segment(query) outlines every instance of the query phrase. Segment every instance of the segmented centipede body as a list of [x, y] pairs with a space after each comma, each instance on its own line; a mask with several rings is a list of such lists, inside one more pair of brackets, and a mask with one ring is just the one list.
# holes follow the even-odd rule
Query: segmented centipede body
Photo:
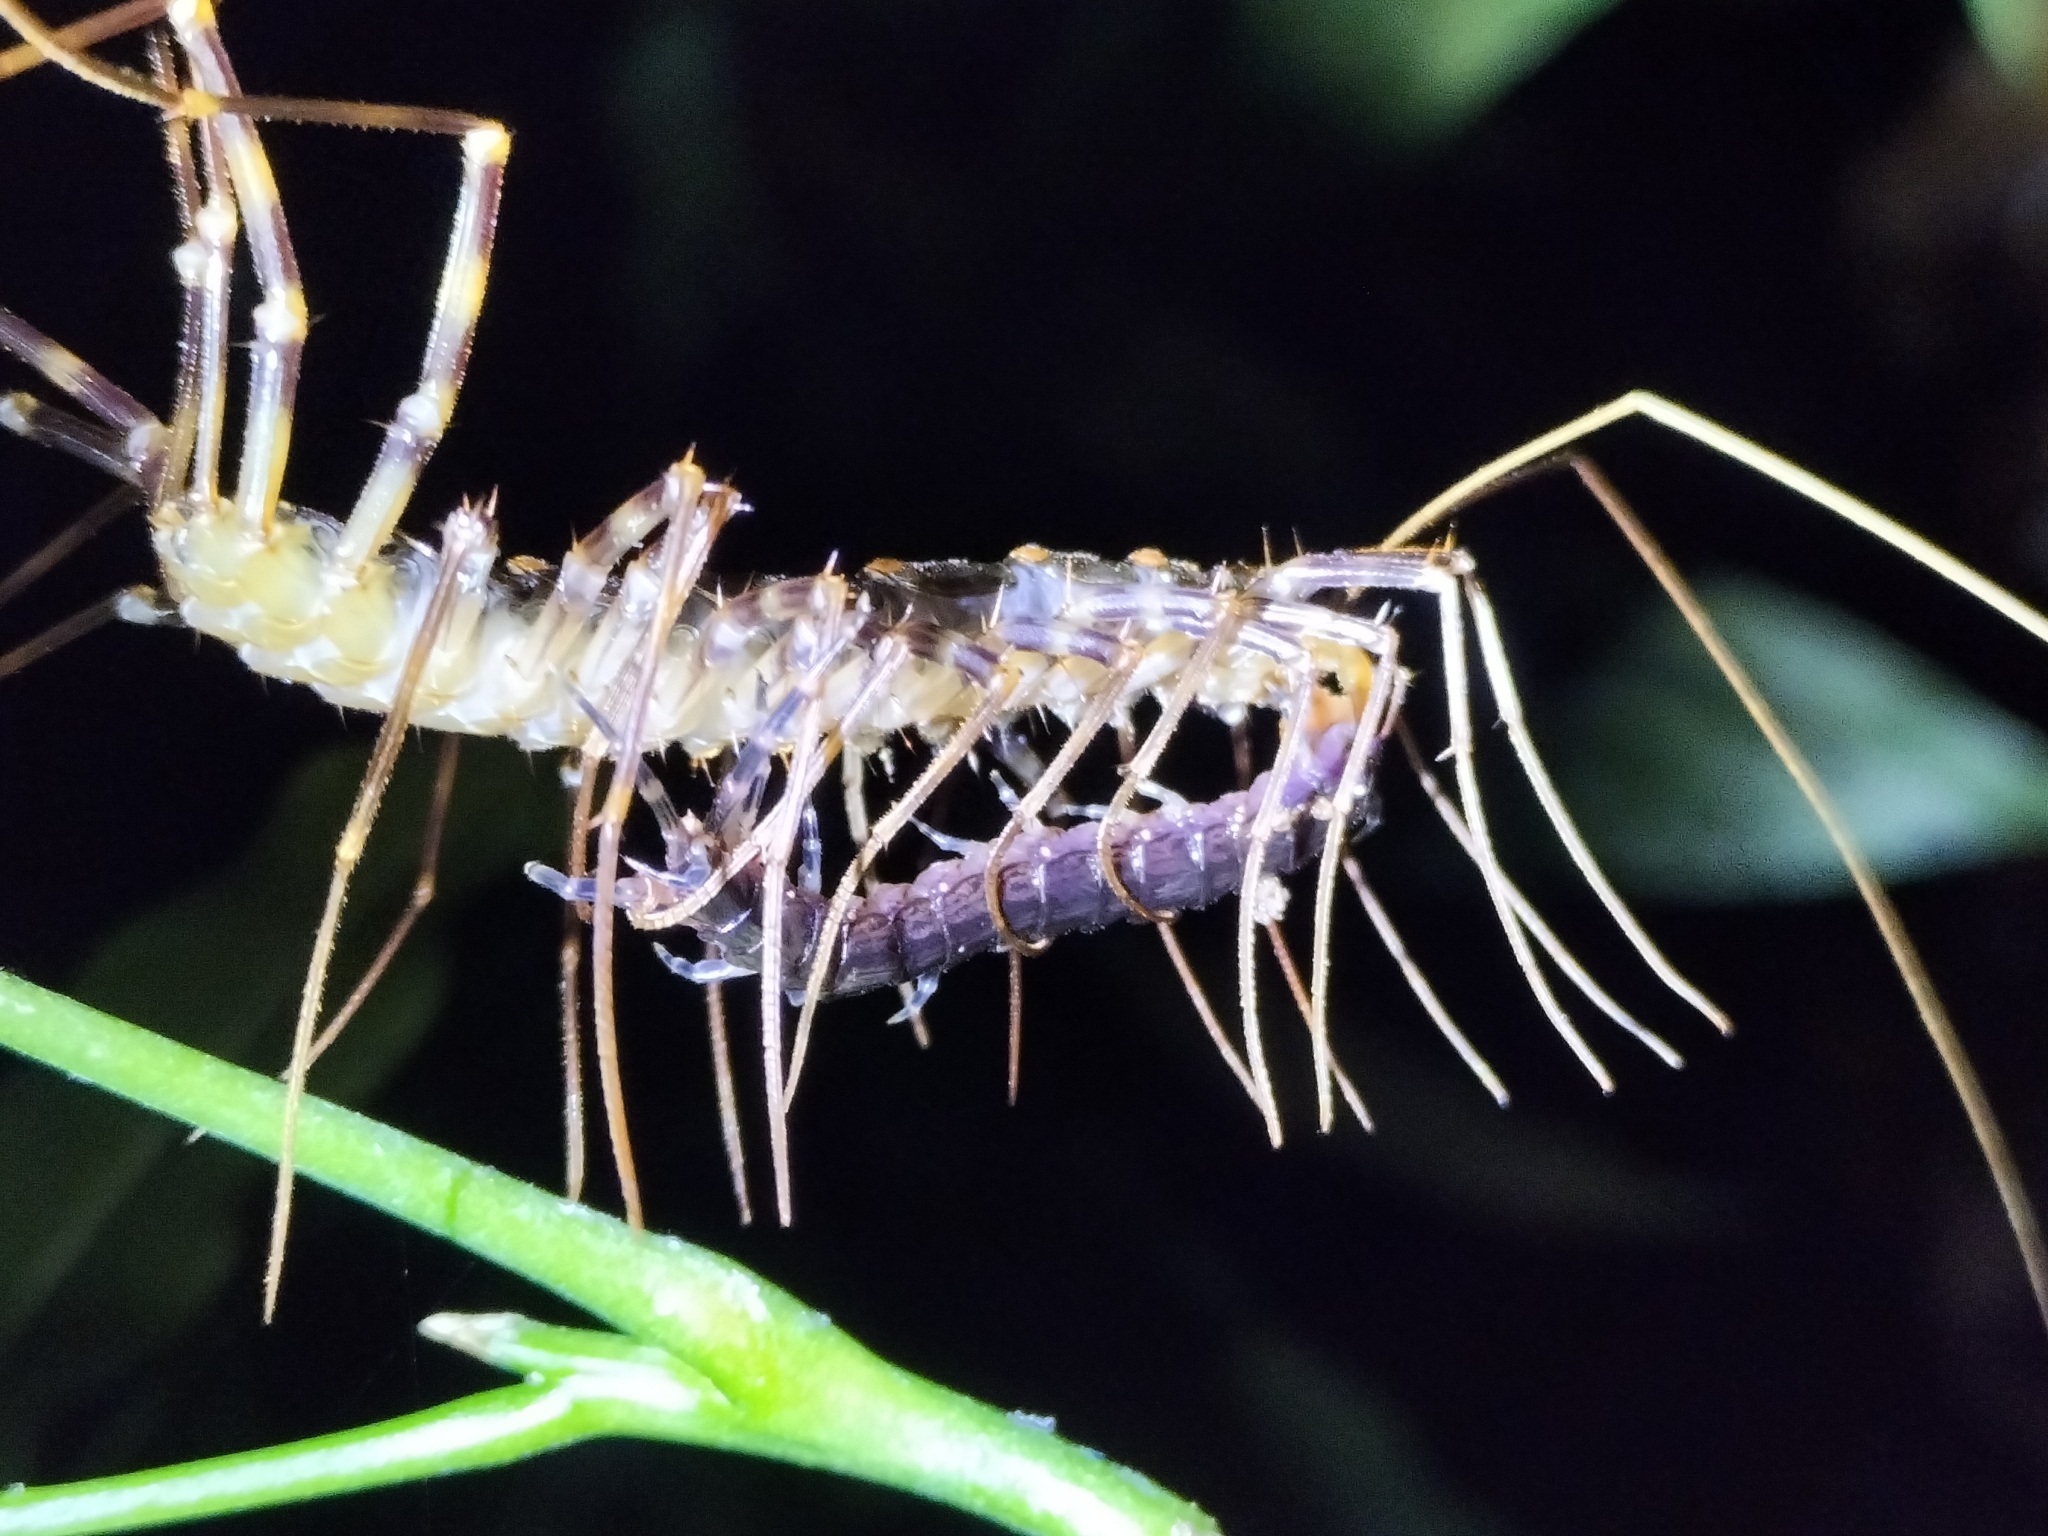
[[[1570, 461], [1684, 606], [1684, 586], [1596, 469], [1570, 456], [1574, 443], [1614, 421], [1641, 415], [1733, 457], [1893, 544], [2041, 635], [2048, 621], [1856, 499], [1685, 409], [1644, 393], [1622, 397], [1483, 467], [1418, 512], [1381, 546], [1207, 570], [1145, 550], [1121, 562], [1023, 547], [998, 566], [888, 562], [719, 590], [705, 582], [716, 539], [745, 502], [686, 455], [551, 565], [498, 555], [492, 504], [459, 507], [432, 548], [400, 529], [415, 486], [452, 416], [481, 307], [510, 139], [500, 124], [456, 112], [247, 96], [233, 73], [208, 0], [169, 0], [148, 77], [102, 62], [10, 0], [0, 14], [45, 58], [162, 113], [184, 235], [173, 256], [185, 299], [179, 380], [167, 419], [13, 314], [0, 310], [0, 346], [73, 404], [70, 409], [18, 392], [0, 398], [0, 426], [113, 472], [148, 515], [162, 586], [122, 594], [4, 659], [2, 674], [103, 618], [176, 623], [232, 644], [249, 666], [386, 720], [336, 858], [296, 1023], [266, 1305], [274, 1305], [292, 1184], [291, 1126], [308, 1065], [357, 1000], [320, 1029], [327, 972], [348, 883], [408, 724], [568, 751], [582, 766], [567, 869], [534, 876], [590, 913], [596, 1048], [628, 1216], [639, 1219], [608, 981], [614, 920], [695, 931], [706, 953], [672, 968], [706, 984], [757, 975], [778, 1211], [790, 1213], [786, 1116], [820, 999], [895, 984], [913, 1011], [946, 968], [992, 950], [1020, 958], [1062, 936], [1130, 917], [1157, 923], [1198, 1011], [1278, 1143], [1280, 1119], [1260, 1032], [1254, 953], [1262, 933], [1281, 955], [1312, 1041], [1320, 1118], [1327, 1128], [1338, 1093], [1365, 1115], [1328, 1039], [1331, 911], [1343, 872], [1423, 1008], [1496, 1097], [1506, 1091], [1444, 1012], [1349, 852], [1393, 740], [1479, 876], [1531, 996], [1603, 1089], [1612, 1078], [1553, 990], [1537, 950], [1598, 1009], [1671, 1063], [1678, 1054], [1621, 1008], [1571, 956], [1500, 866], [1478, 784], [1469, 643], [1520, 768], [1561, 843], [1621, 932], [1671, 992], [1723, 1030], [1728, 1019], [1666, 960], [1599, 870], [1534, 749], [1490, 601], [1468, 554], [1414, 542], [1452, 511], [1537, 464]], [[337, 519], [282, 499], [308, 310], [281, 201], [255, 123], [261, 118], [423, 131], [459, 139], [463, 178], [417, 386], [398, 403], [353, 509]], [[880, 880], [877, 858], [985, 745], [1016, 781], [1002, 831], [981, 842], [938, 837], [949, 855], [906, 883]], [[1184, 800], [1158, 782], [1160, 760], [1191, 714], [1239, 726], [1256, 711], [1278, 722], [1272, 758], [1228, 793]], [[1227, 1038], [1173, 938], [1171, 917], [1237, 896], [1238, 1040]], [[1436, 612], [1428, 678], [1444, 699], [1453, 785], [1443, 786], [1400, 717], [1411, 678], [1390, 598]], [[260, 283], [234, 487], [224, 481], [232, 269], [245, 245]], [[1315, 866], [1314, 952], [1302, 982], [1276, 924], [1278, 880]], [[857, 851], [826, 890], [812, 804], [836, 759]], [[1957, 1076], [2048, 1305], [2048, 1275], [1994, 1122]], [[706, 815], [675, 812], [643, 759], [671, 748], [716, 776]], [[1127, 749], [1107, 804], [1077, 806], [1068, 790], [1083, 754], [1111, 729]], [[923, 766], [871, 821], [864, 768], [905, 735], [921, 745]], [[663, 855], [621, 876], [624, 824], [637, 791], [663, 820]], [[1050, 763], [1014, 747], [1034, 718], [1061, 733]], [[573, 1091], [581, 1049], [572, 1009], [565, 1052]], [[1888, 927], [1887, 941], [1910, 983], [1918, 963]], [[570, 1192], [580, 1189], [580, 1137], [572, 1114]], [[1771, 740], [1797, 777], [1803, 765], [1780, 731]], [[1949, 1027], [1914, 987], [1931, 1033]], [[783, 1025], [790, 995], [800, 1006], [793, 1046]], [[617, 764], [599, 804], [597, 764]], [[1767, 735], [1776, 722], [1743, 694]], [[1740, 666], [1714, 654], [1740, 692]]]

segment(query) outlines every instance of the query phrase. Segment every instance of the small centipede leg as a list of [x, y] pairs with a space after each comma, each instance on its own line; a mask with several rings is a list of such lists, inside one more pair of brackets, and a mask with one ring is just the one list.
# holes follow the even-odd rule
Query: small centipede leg
[[[1313, 1035], [1316, 1031], [1317, 1018], [1311, 995], [1279, 922], [1270, 919], [1263, 926], [1298, 1012]], [[1326, 1035], [1322, 1065], [1363, 1130], [1370, 1134], [1376, 1129], [1363, 1098], [1328, 1045]]]
[[403, 670], [348, 820], [335, 851], [330, 883], [307, 972], [294, 1032], [281, 1133], [275, 1202], [263, 1294], [263, 1316], [267, 1323], [275, 1314], [292, 1204], [296, 1127], [323, 991], [351, 875], [359, 860], [403, 742], [412, 704], [434, 648], [452, 613], [474, 555], [490, 550], [494, 518], [490, 507], [472, 508], [465, 504], [444, 524], [438, 577], [407, 651]]
[[1176, 935], [1173, 922], [1154, 925], [1186, 994], [1225, 1064], [1244, 1090], [1255, 1108], [1264, 1113], [1257, 1086], [1247, 1065], [1222, 1025], [1218, 1016]]

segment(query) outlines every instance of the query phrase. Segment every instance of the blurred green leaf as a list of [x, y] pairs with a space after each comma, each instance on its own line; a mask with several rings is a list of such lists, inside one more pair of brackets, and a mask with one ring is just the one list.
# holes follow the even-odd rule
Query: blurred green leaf
[[1285, 79], [1326, 101], [1375, 137], [1417, 147], [1446, 140], [1484, 114], [1493, 104], [1558, 51], [1580, 29], [1607, 11], [1616, 0], [1246, 0], [1245, 18], [1255, 44]]
[[2001, 72], [2016, 84], [2037, 92], [2048, 89], [2048, 0], [1965, 0], [1965, 8], [1981, 47]]
[[1508, 1527], [1482, 1511], [1434, 1466], [1396, 1405], [1366, 1383], [1278, 1336], [1253, 1336], [1240, 1347], [1238, 1384], [1253, 1406], [1247, 1420], [1257, 1426], [1284, 1475], [1283, 1484], [1304, 1523], [1295, 1529], [1331, 1533], [1372, 1533], [1376, 1536], [1501, 1536]]
[[[1727, 575], [1701, 583], [1701, 596], [1818, 771], [1880, 875], [1889, 880], [1918, 878], [2048, 849], [2048, 738], [1979, 697], [1921, 656], [1862, 620], [1754, 577]], [[1576, 694], [1556, 748], [1565, 790], [1599, 856], [1619, 883], [1653, 898], [1701, 902], [1813, 899], [1846, 894], [1852, 887], [1819, 824], [1676, 614], [1661, 600]]]

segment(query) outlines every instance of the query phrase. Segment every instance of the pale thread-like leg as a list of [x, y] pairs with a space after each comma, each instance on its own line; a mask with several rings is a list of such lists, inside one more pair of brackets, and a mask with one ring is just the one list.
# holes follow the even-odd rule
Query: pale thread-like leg
[[1018, 1100], [1020, 1083], [1023, 1030], [1023, 952], [1013, 949], [1009, 956], [1009, 978], [1007, 1103], [1014, 1108]]
[[760, 975], [761, 1040], [775, 1192], [779, 1223], [786, 1227], [793, 1222], [793, 1196], [788, 1129], [789, 1100], [785, 1087], [783, 1020], [784, 918], [788, 891], [788, 867], [798, 835], [801, 807], [806, 804], [821, 753], [821, 703], [814, 698], [805, 708], [787, 772], [784, 793], [774, 809], [763, 860], [762, 901], [762, 965]]
[[[1263, 926], [1298, 1013], [1313, 1035], [1317, 1025], [1317, 1018], [1311, 996], [1278, 921], [1269, 921]], [[1325, 1065], [1340, 1094], [1363, 1130], [1370, 1134], [1376, 1129], [1362, 1096], [1325, 1042]]]
[[1351, 804], [1361, 788], [1397, 706], [1401, 687], [1397, 636], [1388, 627], [1375, 663], [1372, 681], [1331, 800], [1331, 810], [1317, 869], [1312, 941], [1309, 1028], [1313, 1044], [1320, 1130], [1327, 1135], [1333, 1128], [1334, 1113], [1330, 1100], [1331, 1064], [1328, 1040], [1330, 953], [1334, 915], [1335, 877], [1348, 835]]
[[1473, 855], [1519, 970], [1547, 1018], [1604, 1094], [1614, 1092], [1614, 1079], [1557, 1000], [1534, 957], [1490, 836], [1474, 758], [1461, 586], [1450, 577], [1437, 590], [1453, 763], [1464, 814], [1471, 831]]
[[1705, 1017], [1723, 1035], [1733, 1034], [1733, 1021], [1686, 978], [1666, 958], [1608, 880], [1584, 840], [1543, 764], [1528, 727], [1495, 613], [1483, 585], [1475, 576], [1464, 577], [1465, 591], [1470, 602], [1489, 688], [1525, 777], [1567, 853], [1612, 919], [1647, 965], [1671, 991]]
[[1510, 1103], [1506, 1085], [1452, 1019], [1366, 879], [1355, 855], [1344, 854], [1341, 865], [1384, 948], [1395, 962], [1415, 998], [1457, 1054], [1503, 1109]]
[[[67, 53], [81, 53], [99, 43], [126, 34], [163, 17], [168, 0], [128, 0], [46, 33], [51, 41]], [[0, 52], [0, 83], [53, 60], [34, 42], [26, 42]], [[12, 22], [16, 8], [0, 6], [0, 18]]]
[[1229, 1070], [1263, 1118], [1264, 1108], [1250, 1070], [1222, 1025], [1214, 1007], [1179, 942], [1172, 923], [1154, 924], [1181, 984], [1212, 1042]]
[[[1579, 991], [1603, 1013], [1674, 1069], [1684, 1066], [1682, 1055], [1625, 1009], [1596, 982], [1512, 880], [1502, 872], [1503, 891], [1524, 928]], [[1482, 854], [1457, 805], [1432, 772], [1405, 722], [1398, 731], [1412, 771], [1437, 813], [1468, 858], [1477, 864]]]
[[687, 458], [664, 477], [668, 527], [658, 556], [659, 586], [617, 742], [610, 745], [615, 766], [599, 818], [591, 951], [594, 1033], [607, 1126], [627, 1221], [636, 1231], [645, 1225], [628, 1129], [619, 1059], [612, 969], [616, 915], [614, 902], [622, 831], [637, 777], [648, 708], [665, 647], [685, 599], [700, 573], [724, 513], [724, 495], [707, 499], [703, 473]]
[[420, 865], [406, 906], [358, 983], [315, 1038], [309, 1050], [308, 1065], [318, 1060], [354, 1017], [390, 966], [404, 942], [436, 894], [438, 867], [448, 808], [452, 798], [461, 738], [451, 733], [443, 737], [422, 838]]
[[270, 1245], [264, 1281], [263, 1316], [267, 1322], [275, 1313], [291, 1212], [297, 1120], [329, 966], [352, 871], [360, 858], [404, 738], [413, 698], [462, 587], [465, 572], [479, 553], [489, 559], [492, 534], [491, 514], [465, 506], [450, 516], [443, 528], [438, 580], [426, 603], [347, 824], [336, 847], [330, 883], [301, 998], [288, 1072]]
[[1659, 582], [1821, 822], [1873, 920], [1958, 1097], [1999, 1194], [2044, 1324], [2048, 1324], [2048, 1248], [2018, 1165], [1976, 1070], [1899, 914], [1821, 780], [1725, 640], [1690, 585], [1605, 476], [1589, 462], [1574, 457], [1573, 467]]
[[[1307, 718], [1317, 679], [1305, 668], [1297, 679], [1284, 722], [1282, 737], [1249, 834], [1238, 896], [1237, 953], [1242, 1030], [1246, 1057], [1266, 1115], [1269, 1139], [1275, 1148], [1282, 1144], [1282, 1128], [1265, 1051], [1257, 1003], [1256, 931], [1263, 919], [1265, 855], [1279, 820], [1279, 806], [1296, 759], [1307, 744]], [[1327, 1038], [1316, 1042], [1318, 1066], [1328, 1064]]]
[[752, 1214], [747, 1182], [744, 1145], [741, 1133], [724, 1004], [723, 983], [711, 982], [705, 986], [709, 1039], [723, 1142], [740, 1222], [743, 1226], [751, 1224]]

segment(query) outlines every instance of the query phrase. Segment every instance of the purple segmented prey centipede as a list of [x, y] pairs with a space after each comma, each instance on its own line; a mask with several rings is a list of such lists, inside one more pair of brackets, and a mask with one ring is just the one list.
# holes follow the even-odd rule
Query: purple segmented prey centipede
[[[109, 470], [146, 511], [162, 581], [112, 598], [0, 659], [1, 676], [106, 618], [180, 625], [231, 643], [251, 668], [385, 718], [336, 860], [296, 1019], [266, 1302], [274, 1307], [292, 1193], [292, 1126], [309, 1065], [351, 1015], [418, 913], [417, 898], [348, 1002], [323, 1017], [327, 975], [346, 891], [408, 724], [567, 752], [579, 794], [565, 868], [531, 873], [589, 921], [594, 1035], [610, 1138], [629, 1220], [640, 1221], [609, 980], [615, 924], [693, 931], [703, 954], [668, 964], [711, 989], [713, 1028], [722, 1042], [722, 982], [756, 976], [778, 1214], [792, 1212], [786, 1120], [821, 1000], [893, 985], [914, 1015], [942, 971], [982, 953], [1005, 952], [1016, 962], [1061, 937], [1129, 919], [1155, 923], [1209, 1032], [1279, 1143], [1281, 1124], [1260, 1026], [1255, 946], [1273, 945], [1311, 1037], [1320, 1125], [1330, 1127], [1337, 1098], [1366, 1113], [1328, 1038], [1332, 913], [1341, 872], [1424, 1010], [1496, 1098], [1506, 1090], [1442, 1008], [1348, 848], [1368, 823], [1393, 741], [1488, 893], [1501, 932], [1535, 1002], [1603, 1090], [1613, 1081], [1553, 989], [1542, 958], [1621, 1028], [1675, 1066], [1678, 1054], [1625, 1011], [1573, 958], [1501, 867], [1478, 783], [1469, 643], [1520, 770], [1568, 855], [1623, 935], [1668, 989], [1723, 1031], [1728, 1019], [1664, 957], [1600, 871], [1536, 754], [1489, 597], [1468, 552], [1418, 542], [1452, 512], [1535, 467], [1567, 463], [1609, 511], [1671, 593], [1836, 837], [1969, 1110], [2048, 1314], [2048, 1268], [2008, 1152], [1907, 940], [1813, 778], [1660, 550], [1575, 443], [1615, 422], [1639, 415], [1731, 457], [1888, 542], [2046, 639], [2048, 620], [1857, 499], [1686, 409], [1639, 391], [1605, 405], [1469, 474], [1374, 547], [1206, 569], [1145, 550], [1119, 562], [1025, 546], [999, 564], [881, 562], [721, 590], [704, 584], [716, 539], [746, 503], [686, 455], [552, 564], [498, 557], [492, 504], [456, 509], [431, 548], [400, 528], [421, 471], [450, 422], [483, 298], [510, 136], [500, 124], [458, 112], [244, 95], [206, 0], [130, 5], [56, 34], [16, 0], [0, 1], [25, 50], [161, 113], [184, 236], [173, 254], [186, 305], [173, 407], [162, 417], [14, 314], [0, 309], [0, 346], [71, 403], [0, 395], [0, 426]], [[352, 511], [336, 519], [282, 499], [308, 305], [257, 119], [391, 128], [457, 137], [463, 178], [417, 387], [398, 403]], [[975, 842], [924, 829], [947, 855], [907, 881], [882, 880], [876, 862], [947, 784], [972, 775], [984, 754], [1001, 763], [1008, 813], [996, 836]], [[1183, 799], [1159, 781], [1162, 758], [1193, 715], [1238, 731], [1256, 714], [1276, 724], [1277, 746], [1229, 792]], [[1171, 918], [1237, 897], [1238, 1039], [1216, 1019], [1174, 936]], [[246, 247], [260, 284], [233, 490], [224, 475], [232, 269]], [[581, 1192], [580, 1035], [572, 945], [564, 974], [570, 1194]], [[826, 885], [813, 803], [836, 760], [855, 853]], [[1281, 938], [1282, 879], [1314, 866], [1314, 942], [1304, 982]], [[1442, 693], [1451, 784], [1440, 783], [1402, 715], [1420, 679]], [[713, 779], [703, 815], [675, 810], [648, 760], [673, 749]], [[1123, 758], [1106, 805], [1075, 804], [1076, 767], [1107, 732]], [[102, 61], [85, 47], [162, 14], [146, 75]], [[864, 800], [870, 768], [908, 739], [922, 764], [872, 819]], [[661, 821], [663, 853], [623, 874], [625, 822], [637, 794]], [[1394, 603], [1436, 611], [1433, 654], [1411, 672]], [[1049, 762], [1023, 742], [1035, 721], [1059, 736]], [[745, 1208], [730, 1107], [726, 1139]]]

